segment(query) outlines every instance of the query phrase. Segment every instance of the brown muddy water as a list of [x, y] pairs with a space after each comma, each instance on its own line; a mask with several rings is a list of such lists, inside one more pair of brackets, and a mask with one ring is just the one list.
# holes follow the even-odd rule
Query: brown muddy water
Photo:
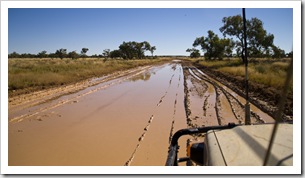
[[[180, 129], [218, 125], [225, 125], [232, 122], [239, 124], [244, 124], [245, 120], [244, 104], [245, 100], [226, 86], [196, 68], [183, 63], [183, 67], [179, 60], [157, 66], [147, 66], [115, 73], [110, 75], [81, 82], [77, 84], [29, 94], [9, 99], [9, 127], [8, 150], [9, 166], [22, 166], [26, 165], [33, 166], [63, 166], [67, 165], [75, 166], [164, 166], [167, 158], [169, 144], [174, 133]], [[274, 119], [251, 104], [251, 123], [273, 123]], [[183, 136], [179, 141], [180, 148], [178, 157], [185, 157], [187, 143], [203, 140], [203, 135]]]
[[160, 166], [164, 165], [167, 157], [169, 143], [173, 132], [186, 127], [186, 119], [184, 105], [183, 71], [180, 63], [174, 63], [153, 67], [148, 67], [85, 89], [68, 95], [64, 95], [37, 105], [18, 109], [9, 106], [9, 127], [8, 150], [9, 166], [19, 165], [42, 166], [53, 165], [57, 166], [70, 165], [82, 165], [91, 166], [100, 165], [104, 166], [141, 165], [155, 165]]

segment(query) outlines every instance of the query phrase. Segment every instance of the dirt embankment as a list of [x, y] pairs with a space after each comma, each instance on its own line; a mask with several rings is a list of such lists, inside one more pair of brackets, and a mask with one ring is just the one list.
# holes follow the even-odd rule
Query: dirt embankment
[[[275, 118], [278, 102], [282, 95], [282, 91], [259, 84], [255, 83], [249, 81], [249, 101], [255, 105], [263, 111]], [[210, 69], [210, 68], [194, 63], [193, 65], [207, 74], [213, 78], [217, 80], [228, 87], [232, 90], [237, 93], [243, 97], [245, 97], [245, 92], [244, 90], [245, 86], [245, 82], [244, 78], [235, 76], [228, 75], [224, 73]], [[282, 121], [292, 121], [293, 115], [293, 95], [290, 93], [287, 98], [284, 111], [283, 110]]]

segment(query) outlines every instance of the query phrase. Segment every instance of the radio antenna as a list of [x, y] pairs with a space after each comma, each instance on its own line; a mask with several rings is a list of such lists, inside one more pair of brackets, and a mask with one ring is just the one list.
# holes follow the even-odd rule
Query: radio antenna
[[246, 96], [245, 113], [245, 123], [246, 125], [250, 125], [251, 124], [250, 117], [250, 107], [249, 100], [248, 89], [249, 91], [248, 82], [248, 67], [247, 50], [247, 38], [246, 27], [246, 23], [245, 8], [242, 8], [243, 20], [244, 42], [244, 53], [245, 71], [245, 88]]

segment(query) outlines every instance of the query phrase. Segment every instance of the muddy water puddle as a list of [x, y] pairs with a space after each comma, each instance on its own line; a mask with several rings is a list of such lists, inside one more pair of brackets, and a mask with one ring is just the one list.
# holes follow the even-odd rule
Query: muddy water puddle
[[93, 86], [72, 94], [63, 96], [51, 101], [14, 113], [10, 113], [9, 132], [9, 165], [54, 165], [58, 166], [67, 165], [107, 166], [138, 165], [152, 165], [161, 166], [165, 164], [169, 144], [172, 134], [178, 130], [186, 127], [186, 120], [184, 106], [183, 72], [180, 63], [171, 63], [142, 70]]
[[[17, 104], [9, 109], [9, 165], [28, 165], [32, 166], [45, 165], [65, 166], [63, 165], [90, 166], [163, 166], [167, 158], [169, 144], [174, 133], [179, 129], [218, 125], [225, 125], [230, 122], [244, 123], [244, 113], [243, 104], [245, 100], [227, 87], [206, 75], [201, 71], [188, 66], [182, 67], [179, 61], [157, 66], [147, 66], [91, 80], [73, 92], [62, 91], [66, 94], [46, 93], [38, 93], [47, 99], [33, 96], [29, 103], [41, 103], [36, 105], [28, 104]], [[273, 122], [272, 118], [257, 108], [251, 105], [251, 121], [258, 124], [263, 117], [264, 122]], [[180, 150], [179, 157], [185, 157], [187, 139], [194, 140], [194, 136], [179, 139]]]

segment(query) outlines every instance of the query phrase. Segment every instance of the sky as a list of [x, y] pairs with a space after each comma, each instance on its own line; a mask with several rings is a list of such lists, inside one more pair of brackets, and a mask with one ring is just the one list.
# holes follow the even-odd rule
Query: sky
[[[104, 49], [117, 50], [122, 42], [135, 41], [139, 42], [146, 41], [157, 48], [153, 55], [189, 55], [186, 49], [191, 48], [196, 37], [207, 36], [207, 31], [211, 30], [222, 38], [223, 36], [219, 30], [222, 25], [222, 18], [242, 14], [242, 8], [8, 8], [8, 53], [16, 52], [20, 54], [25, 53], [29, 53], [36, 54], [44, 50], [48, 53], [54, 53], [57, 49], [64, 48], [69, 52], [76, 50], [79, 54], [82, 48], [89, 48], [88, 55], [101, 54]], [[287, 53], [292, 51], [293, 37], [293, 8], [246, 8], [246, 18], [249, 19], [255, 17], [263, 21], [265, 31], [274, 35], [274, 44], [282, 49]]]

